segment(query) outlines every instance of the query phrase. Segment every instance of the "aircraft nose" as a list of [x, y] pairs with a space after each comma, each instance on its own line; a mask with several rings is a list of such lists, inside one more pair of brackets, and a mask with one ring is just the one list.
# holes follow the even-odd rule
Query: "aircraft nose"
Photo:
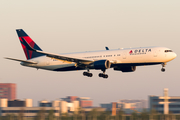
[[174, 59], [177, 57], [177, 54], [173, 52], [171, 55], [171, 58]]
[[177, 57], [177, 54], [175, 53], [173, 53], [173, 59]]

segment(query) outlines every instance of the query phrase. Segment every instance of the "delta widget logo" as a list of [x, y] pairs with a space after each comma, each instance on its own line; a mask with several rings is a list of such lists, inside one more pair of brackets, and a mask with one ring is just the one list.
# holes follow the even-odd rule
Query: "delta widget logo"
[[130, 54], [134, 53], [133, 52], [132, 49], [129, 53]]

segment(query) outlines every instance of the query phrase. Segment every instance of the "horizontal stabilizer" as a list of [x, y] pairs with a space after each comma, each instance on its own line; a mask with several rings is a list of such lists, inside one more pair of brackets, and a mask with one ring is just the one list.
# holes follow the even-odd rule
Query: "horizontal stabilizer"
[[5, 59], [7, 59], [17, 61], [26, 63], [33, 64], [37, 64], [37, 62], [31, 61], [22, 60], [18, 59], [5, 57]]

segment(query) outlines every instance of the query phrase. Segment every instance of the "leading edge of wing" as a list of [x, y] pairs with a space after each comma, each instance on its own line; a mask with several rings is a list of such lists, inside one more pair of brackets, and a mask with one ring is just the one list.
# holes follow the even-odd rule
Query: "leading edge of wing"
[[56, 58], [57, 59], [66, 61], [71, 62], [81, 63], [85, 63], [90, 64], [88, 63], [93, 62], [93, 60], [89, 60], [76, 58], [69, 57], [57, 54], [45, 52], [37, 50], [31, 47], [23, 37], [22, 39], [26, 46], [28, 50], [34, 51], [38, 53], [40, 53], [46, 55], [47, 57]]

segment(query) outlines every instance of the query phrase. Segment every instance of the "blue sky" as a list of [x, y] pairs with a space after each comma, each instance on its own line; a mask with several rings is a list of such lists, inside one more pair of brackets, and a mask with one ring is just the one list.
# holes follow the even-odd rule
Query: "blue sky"
[[56, 72], [41, 70], [20, 66], [18, 62], [6, 60], [3, 57], [9, 57], [25, 59], [25, 57], [15, 30], [20, 28], [25, 30], [27, 33], [44, 51], [56, 53], [62, 53], [86, 51], [103, 50], [106, 45], [111, 49], [131, 47], [161, 46], [170, 48], [179, 55], [180, 51], [179, 44], [180, 34], [180, 1], [178, 0], [171, 1], [167, 0], [153, 0], [149, 1], [139, 0], [126, 0], [128, 1], [115, 0], [111, 1], [107, 0], [93, 0], [89, 1], [81, 0], [55, 0], [51, 1], [47, 0], [30, 1], [20, 0], [12, 1], [14, 0], [1, 0], [0, 9], [0, 46], [1, 53], [0, 56], [1, 65], [0, 72], [0, 81], [4, 83], [17, 83], [17, 98], [22, 99], [27, 98], [31, 98], [34, 100], [34, 104], [43, 99], [52, 100], [64, 97], [69, 95], [86, 97], [91, 97], [94, 101], [94, 105], [99, 105], [99, 103], [112, 102], [116, 101], [119, 99], [148, 99], [148, 95], [163, 95], [163, 88], [169, 88], [170, 95], [175, 96], [179, 96], [179, 66], [179, 56], [174, 60], [167, 64], [165, 73], [160, 72], [161, 66], [159, 65], [153, 66], [137, 67], [137, 70], [133, 73], [124, 73], [110, 69], [106, 71], [109, 76], [107, 80], [98, 77], [98, 75], [101, 71], [92, 70], [93, 78], [87, 78], [82, 75], [83, 71], [65, 72]]

